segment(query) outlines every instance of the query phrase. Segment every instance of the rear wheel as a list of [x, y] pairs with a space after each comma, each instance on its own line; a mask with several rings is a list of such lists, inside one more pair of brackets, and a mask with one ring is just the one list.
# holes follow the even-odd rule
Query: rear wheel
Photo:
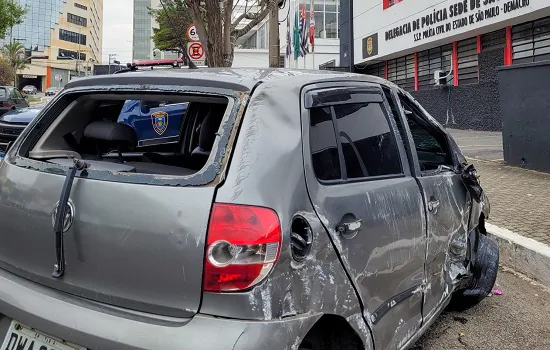
[[489, 239], [486, 235], [480, 234], [478, 251], [475, 263], [472, 270], [473, 275], [470, 283], [467, 288], [456, 291], [451, 302], [451, 307], [456, 310], [466, 310], [476, 305], [488, 295], [492, 290], [496, 281], [498, 271], [499, 257], [499, 252], [497, 243]]

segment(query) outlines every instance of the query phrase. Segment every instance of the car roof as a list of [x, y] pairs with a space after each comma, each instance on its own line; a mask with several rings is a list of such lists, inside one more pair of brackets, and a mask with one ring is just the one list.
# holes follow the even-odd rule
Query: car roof
[[240, 91], [251, 91], [259, 82], [282, 82], [303, 85], [312, 83], [351, 77], [368, 82], [379, 83], [386, 82], [383, 79], [368, 75], [338, 72], [325, 70], [306, 70], [275, 68], [271, 69], [249, 68], [210, 68], [192, 69], [168, 68], [167, 69], [141, 70], [121, 74], [86, 77], [69, 82], [66, 86], [67, 89], [81, 87], [100, 85], [152, 84], [159, 85], [182, 85], [181, 79], [188, 79], [188, 83], [203, 84], [214, 87], [225, 88]]

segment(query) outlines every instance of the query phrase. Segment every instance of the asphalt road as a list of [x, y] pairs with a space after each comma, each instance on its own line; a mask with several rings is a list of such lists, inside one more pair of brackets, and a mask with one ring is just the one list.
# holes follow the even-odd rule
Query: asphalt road
[[467, 130], [447, 129], [451, 134], [463, 152], [465, 156], [482, 160], [491, 161], [503, 161], [502, 132], [475, 131], [471, 130]]
[[496, 288], [502, 290], [504, 294], [490, 296], [471, 309], [464, 312], [446, 312], [440, 316], [436, 322], [410, 350], [471, 350], [475, 349], [490, 350], [526, 349], [531, 350], [550, 350], [550, 290], [525, 278], [501, 269], [498, 276]]

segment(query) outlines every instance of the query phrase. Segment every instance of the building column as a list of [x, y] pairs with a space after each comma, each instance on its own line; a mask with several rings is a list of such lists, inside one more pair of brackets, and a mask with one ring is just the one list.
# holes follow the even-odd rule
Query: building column
[[418, 56], [418, 52], [415, 52], [414, 55], [414, 91], [418, 91], [419, 79], [419, 73]]
[[504, 66], [508, 66], [512, 65], [513, 60], [512, 53], [513, 55], [512, 44], [512, 30], [511, 26], [507, 26], [506, 29], [506, 40], [504, 52]]
[[458, 44], [455, 40], [452, 45], [452, 59], [453, 65], [452, 69], [453, 69], [454, 82], [453, 86], [458, 86], [459, 84], [458, 63]]

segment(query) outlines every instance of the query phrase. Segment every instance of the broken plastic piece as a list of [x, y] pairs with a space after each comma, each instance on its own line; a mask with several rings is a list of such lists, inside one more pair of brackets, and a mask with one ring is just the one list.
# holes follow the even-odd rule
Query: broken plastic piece
[[494, 290], [492, 292], [493, 295], [501, 295], [503, 294], [502, 290], [498, 289]]

